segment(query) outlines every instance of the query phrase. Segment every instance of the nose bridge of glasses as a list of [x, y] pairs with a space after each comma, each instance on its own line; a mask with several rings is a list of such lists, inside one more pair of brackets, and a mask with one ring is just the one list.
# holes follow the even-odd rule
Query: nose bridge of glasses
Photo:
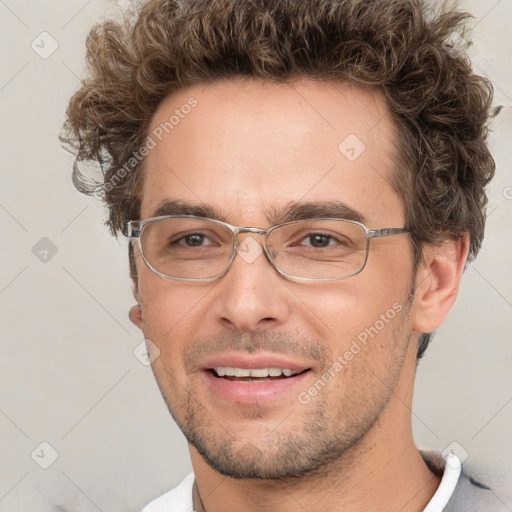
[[236, 230], [236, 234], [250, 233], [257, 234], [266, 235], [266, 234], [268, 230], [260, 228], [250, 227], [238, 227]]
[[[233, 248], [236, 254], [242, 246], [246, 240], [253, 237], [248, 236], [240, 240], [239, 235], [242, 234], [250, 234], [261, 235], [265, 238], [261, 241], [257, 241], [253, 238], [261, 247], [261, 250], [266, 256], [273, 265], [272, 260], [275, 255], [273, 250], [267, 246], [266, 240], [268, 236], [269, 229], [265, 229], [252, 227], [237, 227], [233, 232], [234, 237], [233, 244]], [[254, 252], [254, 245], [252, 250], [254, 257], [259, 251]], [[250, 248], [251, 244], [245, 246], [246, 250]]]
[[250, 227], [237, 227], [234, 232], [234, 237], [236, 242], [236, 246], [240, 245], [239, 235], [244, 234], [252, 234], [261, 235], [265, 237], [267, 235], [268, 231], [268, 230], [260, 228]]

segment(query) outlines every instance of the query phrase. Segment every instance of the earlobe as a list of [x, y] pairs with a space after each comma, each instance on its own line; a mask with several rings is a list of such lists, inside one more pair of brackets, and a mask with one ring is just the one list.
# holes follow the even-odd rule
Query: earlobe
[[132, 282], [132, 290], [133, 296], [137, 302], [137, 304], [131, 307], [129, 311], [129, 317], [132, 323], [142, 330], [143, 321], [142, 314], [142, 310], [140, 302], [138, 287], [137, 273], [136, 271], [135, 260], [130, 257], [130, 262]]
[[142, 309], [140, 305], [141, 304], [137, 304], [133, 306], [132, 306], [129, 311], [129, 317], [132, 323], [141, 329], [142, 329], [143, 320], [142, 313]]
[[418, 270], [416, 277], [416, 286], [415, 305], [413, 319], [413, 330], [422, 333], [427, 333], [437, 330], [443, 323], [447, 317], [457, 297], [461, 278], [467, 259], [469, 248], [469, 235], [467, 232], [460, 240], [447, 240], [441, 247], [428, 247], [425, 256], [425, 260]]

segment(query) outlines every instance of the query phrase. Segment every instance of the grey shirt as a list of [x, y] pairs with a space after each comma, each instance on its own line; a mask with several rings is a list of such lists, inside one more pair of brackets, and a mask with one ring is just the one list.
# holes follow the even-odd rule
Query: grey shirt
[[[492, 480], [496, 480], [497, 489], [482, 480], [486, 476], [487, 472], [482, 469], [478, 469], [478, 473], [469, 461], [462, 464], [462, 471], [455, 489], [443, 512], [464, 512], [468, 511], [497, 512], [508, 512], [512, 511], [512, 503], [510, 500], [510, 488], [506, 488], [504, 484], [500, 485], [501, 482], [495, 473]], [[439, 476], [442, 476], [445, 468], [445, 462], [440, 453], [433, 451], [419, 451], [430, 470]]]

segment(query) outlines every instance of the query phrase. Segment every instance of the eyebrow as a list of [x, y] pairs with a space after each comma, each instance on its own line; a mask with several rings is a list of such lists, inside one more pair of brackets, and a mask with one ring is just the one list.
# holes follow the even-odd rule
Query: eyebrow
[[[342, 201], [323, 201], [303, 202], [293, 201], [283, 206], [273, 206], [265, 213], [268, 221], [272, 225], [299, 220], [305, 220], [313, 218], [339, 218], [366, 223], [366, 220], [363, 214]], [[192, 204], [182, 200], [163, 200], [153, 212], [152, 217], [171, 215], [189, 215], [214, 219], [219, 221], [228, 222], [228, 216], [225, 211], [212, 205], [203, 203], [199, 204]]]
[[226, 216], [218, 209], [210, 205], [204, 204], [193, 204], [180, 200], [163, 200], [153, 212], [152, 217], [171, 215], [190, 215], [215, 219], [218, 220], [225, 221]]
[[363, 214], [342, 201], [327, 201], [299, 202], [293, 201], [282, 207], [273, 206], [266, 216], [272, 224], [288, 222], [298, 220], [306, 220], [312, 218], [340, 218], [365, 223], [366, 220]]

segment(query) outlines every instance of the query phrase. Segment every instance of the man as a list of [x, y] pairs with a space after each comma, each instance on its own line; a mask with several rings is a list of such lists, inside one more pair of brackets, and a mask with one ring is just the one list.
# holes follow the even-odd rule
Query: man
[[466, 261], [475, 257], [483, 241], [487, 187], [495, 166], [486, 144], [486, 125], [493, 92], [488, 81], [473, 74], [467, 58], [448, 42], [453, 33], [462, 29], [466, 15], [448, 9], [435, 15], [419, 0], [196, 0], [150, 1], [122, 23], [107, 21], [92, 30], [88, 40], [89, 75], [70, 102], [63, 139], [76, 153], [78, 162], [99, 161], [105, 178], [98, 188], [75, 165], [74, 180], [80, 190], [102, 197], [109, 209], [109, 227], [130, 237], [130, 262], [136, 303], [129, 318], [143, 331], [157, 382], [171, 414], [187, 438], [194, 472], [174, 489], [143, 509], [147, 512], [298, 510], [429, 511], [496, 510], [491, 489], [467, 475], [455, 454], [418, 451], [411, 433], [411, 408], [416, 365], [434, 332], [444, 321], [454, 303]]

